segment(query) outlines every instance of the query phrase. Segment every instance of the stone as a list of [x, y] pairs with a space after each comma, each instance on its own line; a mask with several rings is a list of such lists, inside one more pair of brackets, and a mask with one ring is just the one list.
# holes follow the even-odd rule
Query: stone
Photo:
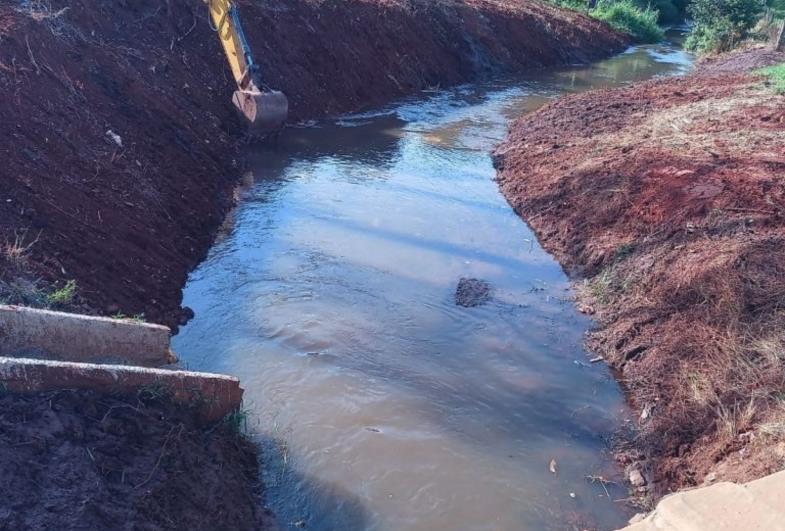
[[628, 480], [634, 487], [638, 488], [646, 486], [647, 482], [644, 476], [639, 469], [634, 468], [629, 471]]

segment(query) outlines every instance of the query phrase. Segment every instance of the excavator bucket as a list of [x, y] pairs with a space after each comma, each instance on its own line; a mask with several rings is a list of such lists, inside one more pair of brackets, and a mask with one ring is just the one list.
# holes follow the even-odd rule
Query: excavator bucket
[[287, 119], [288, 111], [288, 99], [281, 91], [256, 91], [236, 90], [231, 100], [249, 124], [249, 129], [254, 133], [270, 133], [279, 129]]

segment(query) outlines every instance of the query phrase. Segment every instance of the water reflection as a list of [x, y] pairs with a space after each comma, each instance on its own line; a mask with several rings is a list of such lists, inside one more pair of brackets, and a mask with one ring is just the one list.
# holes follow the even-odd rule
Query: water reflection
[[[606, 440], [619, 424], [624, 408], [617, 386], [603, 366], [586, 366], [581, 336], [591, 323], [573, 310], [567, 278], [499, 195], [488, 151], [504, 136], [509, 119], [540, 106], [558, 94], [684, 71], [690, 58], [669, 45], [635, 48], [607, 62], [434, 93], [378, 111], [288, 131], [275, 151], [258, 151], [255, 178], [229, 232], [190, 279], [184, 302], [196, 310], [196, 317], [175, 339], [175, 348], [189, 367], [235, 374], [243, 380], [252, 428], [266, 447], [264, 473], [270, 503], [284, 529], [475, 530], [563, 529], [573, 524], [611, 528], [623, 523], [629, 512], [611, 499], [626, 496], [621, 488], [603, 489], [584, 480], [590, 474], [618, 478], [618, 471], [605, 453]], [[494, 286], [491, 302], [475, 309], [455, 306], [453, 296], [461, 277], [481, 278]], [[551, 458], [559, 463], [558, 475], [547, 470]]]

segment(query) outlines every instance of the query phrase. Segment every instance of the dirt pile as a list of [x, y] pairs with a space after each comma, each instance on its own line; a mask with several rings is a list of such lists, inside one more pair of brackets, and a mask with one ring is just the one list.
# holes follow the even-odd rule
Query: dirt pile
[[[233, 114], [229, 98], [234, 87], [217, 39], [208, 26], [206, 7], [201, 0], [78, 0], [45, 2], [3, 2], [0, 9], [0, 146], [0, 245], [5, 255], [18, 239], [29, 252], [30, 269], [23, 284], [34, 292], [21, 295], [33, 299], [45, 296], [50, 284], [76, 280], [79, 308], [105, 314], [145, 315], [146, 319], [174, 326], [188, 316], [179, 306], [187, 274], [203, 257], [232, 199], [232, 188], [241, 171], [235, 140], [243, 128]], [[488, 73], [589, 60], [622, 48], [626, 40], [598, 22], [533, 1], [483, 0], [433, 2], [429, 0], [357, 0], [346, 2], [268, 0], [240, 3], [246, 28], [268, 83], [289, 93], [294, 120], [359, 109], [426, 87], [452, 84]], [[5, 267], [0, 282], [15, 282]]]
[[657, 80], [621, 89], [600, 91], [567, 97], [521, 119], [495, 155], [501, 189], [515, 209], [574, 277], [587, 279], [581, 286], [582, 308], [598, 315], [599, 329], [592, 334], [589, 344], [621, 372], [621, 381], [640, 416], [637, 433], [624, 457], [643, 469], [654, 498], [669, 490], [721, 479], [747, 481], [785, 466], [785, 200], [785, 101], [746, 69], [785, 59], [785, 55], [758, 50], [717, 60], [688, 77]]
[[258, 466], [255, 449], [228, 424], [219, 424], [206, 430], [197, 424], [188, 412], [151, 393], [143, 393], [135, 400], [127, 400], [86, 392], [63, 391], [22, 397], [6, 395], [0, 397], [0, 496], [0, 529], [127, 529], [150, 530], [175, 529], [203, 530], [230, 529], [245, 530], [271, 529], [270, 519], [257, 496]]

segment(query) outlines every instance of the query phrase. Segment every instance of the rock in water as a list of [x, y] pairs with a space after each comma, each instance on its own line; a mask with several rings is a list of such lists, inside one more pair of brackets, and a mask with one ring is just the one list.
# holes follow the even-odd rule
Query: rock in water
[[482, 280], [471, 278], [461, 278], [458, 284], [455, 295], [455, 301], [456, 305], [468, 308], [475, 307], [485, 304], [490, 300], [491, 292], [491, 288], [489, 283]]

